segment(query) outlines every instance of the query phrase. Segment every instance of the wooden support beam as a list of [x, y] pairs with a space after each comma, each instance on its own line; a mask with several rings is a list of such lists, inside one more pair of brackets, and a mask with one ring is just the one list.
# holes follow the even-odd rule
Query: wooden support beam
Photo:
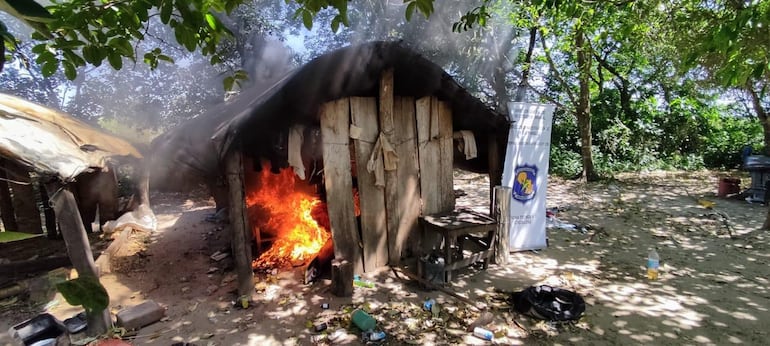
[[[393, 162], [389, 166], [386, 160], [385, 165], [385, 207], [388, 236], [389, 251], [393, 251], [389, 255], [388, 261], [393, 265], [398, 265], [401, 253], [401, 247], [397, 242], [399, 223], [401, 216], [399, 212], [398, 199], [398, 191], [399, 187], [397, 167], [402, 164], [399, 162]], [[392, 68], [382, 72], [380, 80], [379, 91], [379, 122], [381, 132], [384, 138], [392, 146], [396, 146], [396, 125], [394, 111], [394, 72]]]
[[[83, 225], [73, 193], [66, 188], [60, 186], [49, 189], [55, 192], [52, 197], [55, 213], [57, 215], [62, 235], [64, 239], [71, 262], [78, 273], [79, 277], [92, 276], [98, 280], [98, 275], [84, 225]], [[106, 332], [112, 325], [108, 308], [87, 315], [88, 329], [88, 335], [100, 335]]]
[[332, 268], [331, 272], [332, 280], [331, 292], [336, 296], [341, 297], [351, 297], [353, 292], [353, 264], [345, 260], [336, 259], [332, 261]]
[[494, 190], [496, 186], [500, 186], [502, 183], [502, 166], [500, 158], [500, 147], [498, 143], [497, 136], [494, 134], [490, 134], [488, 138], [488, 172], [489, 176], [490, 212], [490, 216], [494, 216], [494, 209], [491, 207], [494, 202]]
[[5, 167], [5, 160], [0, 157], [0, 218], [6, 231], [18, 231], [18, 227], [15, 216], [9, 185], [7, 180], [8, 178]]
[[415, 110], [415, 100], [411, 97], [396, 97], [394, 105], [395, 141], [394, 145], [399, 160], [396, 172], [397, 190], [396, 204], [397, 228], [388, 230], [388, 238], [390, 253], [389, 261], [390, 265], [398, 265], [406, 250], [411, 250], [414, 255], [418, 252], [420, 203], [420, 174], [417, 150]]
[[43, 234], [40, 213], [36, 200], [37, 196], [34, 192], [33, 183], [28, 169], [14, 162], [6, 160], [4, 165], [7, 170], [8, 178], [19, 183], [10, 184], [12, 195], [12, 200], [19, 232], [34, 234]]
[[494, 242], [495, 256], [495, 263], [502, 265], [508, 264], [509, 252], [510, 207], [512, 190], [510, 187], [496, 186], [493, 190], [494, 200], [493, 209], [493, 216], [497, 222], [497, 230]]
[[372, 153], [379, 134], [376, 98], [351, 97], [350, 101], [351, 113], [351, 126], [361, 130], [359, 134], [352, 139], [355, 151], [356, 172], [361, 214], [361, 235], [363, 247], [363, 260], [364, 271], [368, 272], [386, 265], [388, 260], [388, 235], [386, 221], [385, 190], [376, 186], [376, 175], [384, 176], [384, 170], [382, 166], [375, 167], [380, 172], [370, 173], [367, 169], [367, 164], [372, 154], [382, 158], [382, 152]]
[[251, 301], [254, 293], [254, 279], [252, 265], [252, 260], [249, 223], [248, 222], [245, 201], [245, 193], [242, 154], [237, 149], [232, 151], [226, 156], [225, 169], [229, 193], [229, 211], [231, 232], [232, 234], [231, 243], [238, 283], [238, 290], [239, 302], [243, 303], [244, 299]]
[[320, 108], [320, 122], [323, 145], [324, 181], [327, 194], [327, 203], [332, 236], [333, 237], [335, 258], [349, 261], [352, 265], [355, 273], [363, 273], [363, 267], [361, 241], [356, 220], [352, 186], [349, 139], [350, 115], [350, 100], [346, 98], [323, 104]]

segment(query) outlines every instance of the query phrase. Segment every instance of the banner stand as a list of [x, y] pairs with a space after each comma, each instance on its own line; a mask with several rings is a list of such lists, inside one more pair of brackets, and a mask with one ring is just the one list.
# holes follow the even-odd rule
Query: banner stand
[[539, 249], [547, 247], [546, 232], [546, 203], [547, 181], [549, 165], [551, 130], [554, 105], [511, 102], [509, 106], [510, 118], [513, 122], [510, 129], [507, 143], [503, 174], [502, 185], [512, 189], [510, 205], [509, 244], [509, 251], [521, 251]]

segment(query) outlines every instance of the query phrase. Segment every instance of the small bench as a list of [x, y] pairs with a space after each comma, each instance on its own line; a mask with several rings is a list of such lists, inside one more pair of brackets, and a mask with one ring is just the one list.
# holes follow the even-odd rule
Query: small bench
[[[444, 247], [439, 249], [444, 259], [444, 266], [445, 282], [451, 282], [453, 271], [467, 267], [478, 262], [483, 262], [483, 269], [487, 268], [489, 258], [494, 255], [493, 243], [497, 227], [497, 221], [486, 215], [470, 210], [456, 210], [454, 211], [423, 216], [419, 218], [421, 226], [421, 247], [425, 248], [429, 235], [438, 235]], [[469, 256], [465, 259], [464, 252], [467, 241], [475, 244], [476, 251], [472, 251]], [[421, 260], [418, 260], [418, 275], [423, 276], [424, 268]]]

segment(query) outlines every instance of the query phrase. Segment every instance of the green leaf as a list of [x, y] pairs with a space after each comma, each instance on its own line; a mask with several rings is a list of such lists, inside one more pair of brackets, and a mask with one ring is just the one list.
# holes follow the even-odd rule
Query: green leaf
[[411, 19], [414, 13], [415, 9], [417, 5], [415, 1], [413, 1], [408, 4], [406, 9], [405, 12], [405, 16], [407, 21], [411, 21]]
[[4, 3], [10, 7], [9, 9], [3, 8], [5, 10], [9, 12], [10, 14], [27, 21], [46, 23], [52, 22], [54, 19], [50, 12], [41, 5], [34, 1], [30, 0], [3, 0]]
[[120, 70], [122, 67], [122, 57], [118, 52], [114, 51], [110, 51], [107, 57], [110, 64], [115, 70]]
[[173, 0], [163, 0], [160, 7], [160, 18], [162, 23], [167, 24], [169, 23], [173, 9]]
[[73, 80], [75, 79], [77, 74], [75, 65], [71, 62], [66, 60], [63, 62], [65, 77], [69, 80]]
[[124, 38], [120, 37], [115, 37], [109, 41], [108, 46], [115, 48], [121, 55], [126, 56], [133, 56], [134, 54], [133, 48], [130, 42]]
[[227, 91], [231, 91], [233, 88], [235, 82], [235, 78], [231, 76], [227, 76], [229, 77], [224, 78], [223, 82], [223, 86], [226, 92]]
[[58, 67], [58, 60], [53, 60], [55, 61], [48, 61], [43, 64], [41, 68], [42, 75], [45, 77], [49, 77], [51, 76], [57, 71]]
[[96, 312], [101, 311], [107, 308], [109, 304], [109, 296], [106, 290], [101, 284], [97, 278], [92, 276], [84, 276], [78, 278], [62, 282], [56, 285], [57, 290], [61, 293], [65, 300], [71, 305], [76, 306], [81, 305], [88, 312]]
[[36, 62], [39, 64], [56, 61], [56, 59], [55, 55], [51, 52], [46, 50], [38, 55], [37, 59], [36, 57]]
[[312, 28], [313, 22], [313, 17], [311, 13], [306, 10], [302, 12], [302, 18], [304, 26], [309, 30], [313, 29]]
[[337, 33], [341, 21], [340, 20], [339, 15], [333, 18], [331, 22], [331, 26], [332, 32]]
[[211, 29], [215, 30], [216, 31], [218, 27], [216, 17], [210, 13], [206, 13], [205, 16], [206, 21]]
[[160, 60], [166, 61], [170, 63], [174, 63], [175, 62], [174, 59], [166, 55], [160, 54], [156, 57]]

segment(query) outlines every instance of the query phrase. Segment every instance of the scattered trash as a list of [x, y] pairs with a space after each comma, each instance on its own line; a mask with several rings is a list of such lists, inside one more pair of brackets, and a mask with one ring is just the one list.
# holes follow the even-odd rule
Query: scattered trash
[[321, 332], [327, 329], [328, 327], [327, 323], [326, 323], [320, 322], [322, 323], [317, 323], [313, 325], [313, 330], [316, 332]]
[[47, 313], [42, 313], [30, 319], [13, 326], [9, 331], [12, 338], [22, 342], [24, 345], [28, 345], [45, 340], [54, 339], [63, 334], [66, 328], [60, 321], [53, 316]]
[[489, 330], [485, 329], [481, 327], [475, 327], [473, 331], [473, 335], [484, 340], [486, 340], [490, 341], [494, 339], [494, 333]]
[[351, 319], [354, 325], [363, 331], [369, 331], [374, 329], [376, 325], [376, 320], [371, 316], [363, 310], [359, 309], [355, 309], [351, 315]]
[[323, 303], [322, 305], [321, 303], [321, 308], [325, 310], [329, 309], [330, 307], [328, 303]]
[[384, 340], [386, 337], [386, 333], [381, 331], [376, 332], [374, 331], [366, 331], [362, 333], [362, 340], [364, 343], [369, 342], [375, 342]]
[[707, 209], [712, 209], [716, 204], [716, 202], [710, 201], [702, 198], [697, 200], [698, 204], [702, 206]]
[[151, 300], [145, 302], [138, 305], [120, 310], [116, 315], [117, 321], [117, 325], [128, 330], [137, 329], [156, 322], [165, 316], [165, 309], [155, 302]]
[[71, 334], [75, 334], [79, 333], [83, 331], [87, 328], [87, 323], [85, 311], [79, 313], [74, 316], [64, 320], [63, 323], [67, 330]]
[[217, 262], [218, 262], [228, 257], [229, 255], [230, 254], [225, 252], [219, 251], [216, 252], [210, 256], [211, 259]]
[[548, 321], [561, 321], [578, 320], [586, 308], [584, 299], [576, 293], [571, 291], [546, 285], [531, 286], [521, 291], [512, 293], [509, 301], [517, 312], [532, 317]]
[[427, 299], [423, 304], [423, 306], [424, 310], [429, 311], [431, 311], [432, 308], [435, 303], [435, 299]]
[[647, 276], [649, 280], [658, 280], [658, 274], [660, 259], [657, 252], [654, 248], [649, 251], [648, 255], [647, 264]]
[[354, 278], [353, 283], [354, 286], [370, 288], [374, 288], [375, 284], [374, 283], [367, 280], [362, 280], [360, 276], [355, 274]]

